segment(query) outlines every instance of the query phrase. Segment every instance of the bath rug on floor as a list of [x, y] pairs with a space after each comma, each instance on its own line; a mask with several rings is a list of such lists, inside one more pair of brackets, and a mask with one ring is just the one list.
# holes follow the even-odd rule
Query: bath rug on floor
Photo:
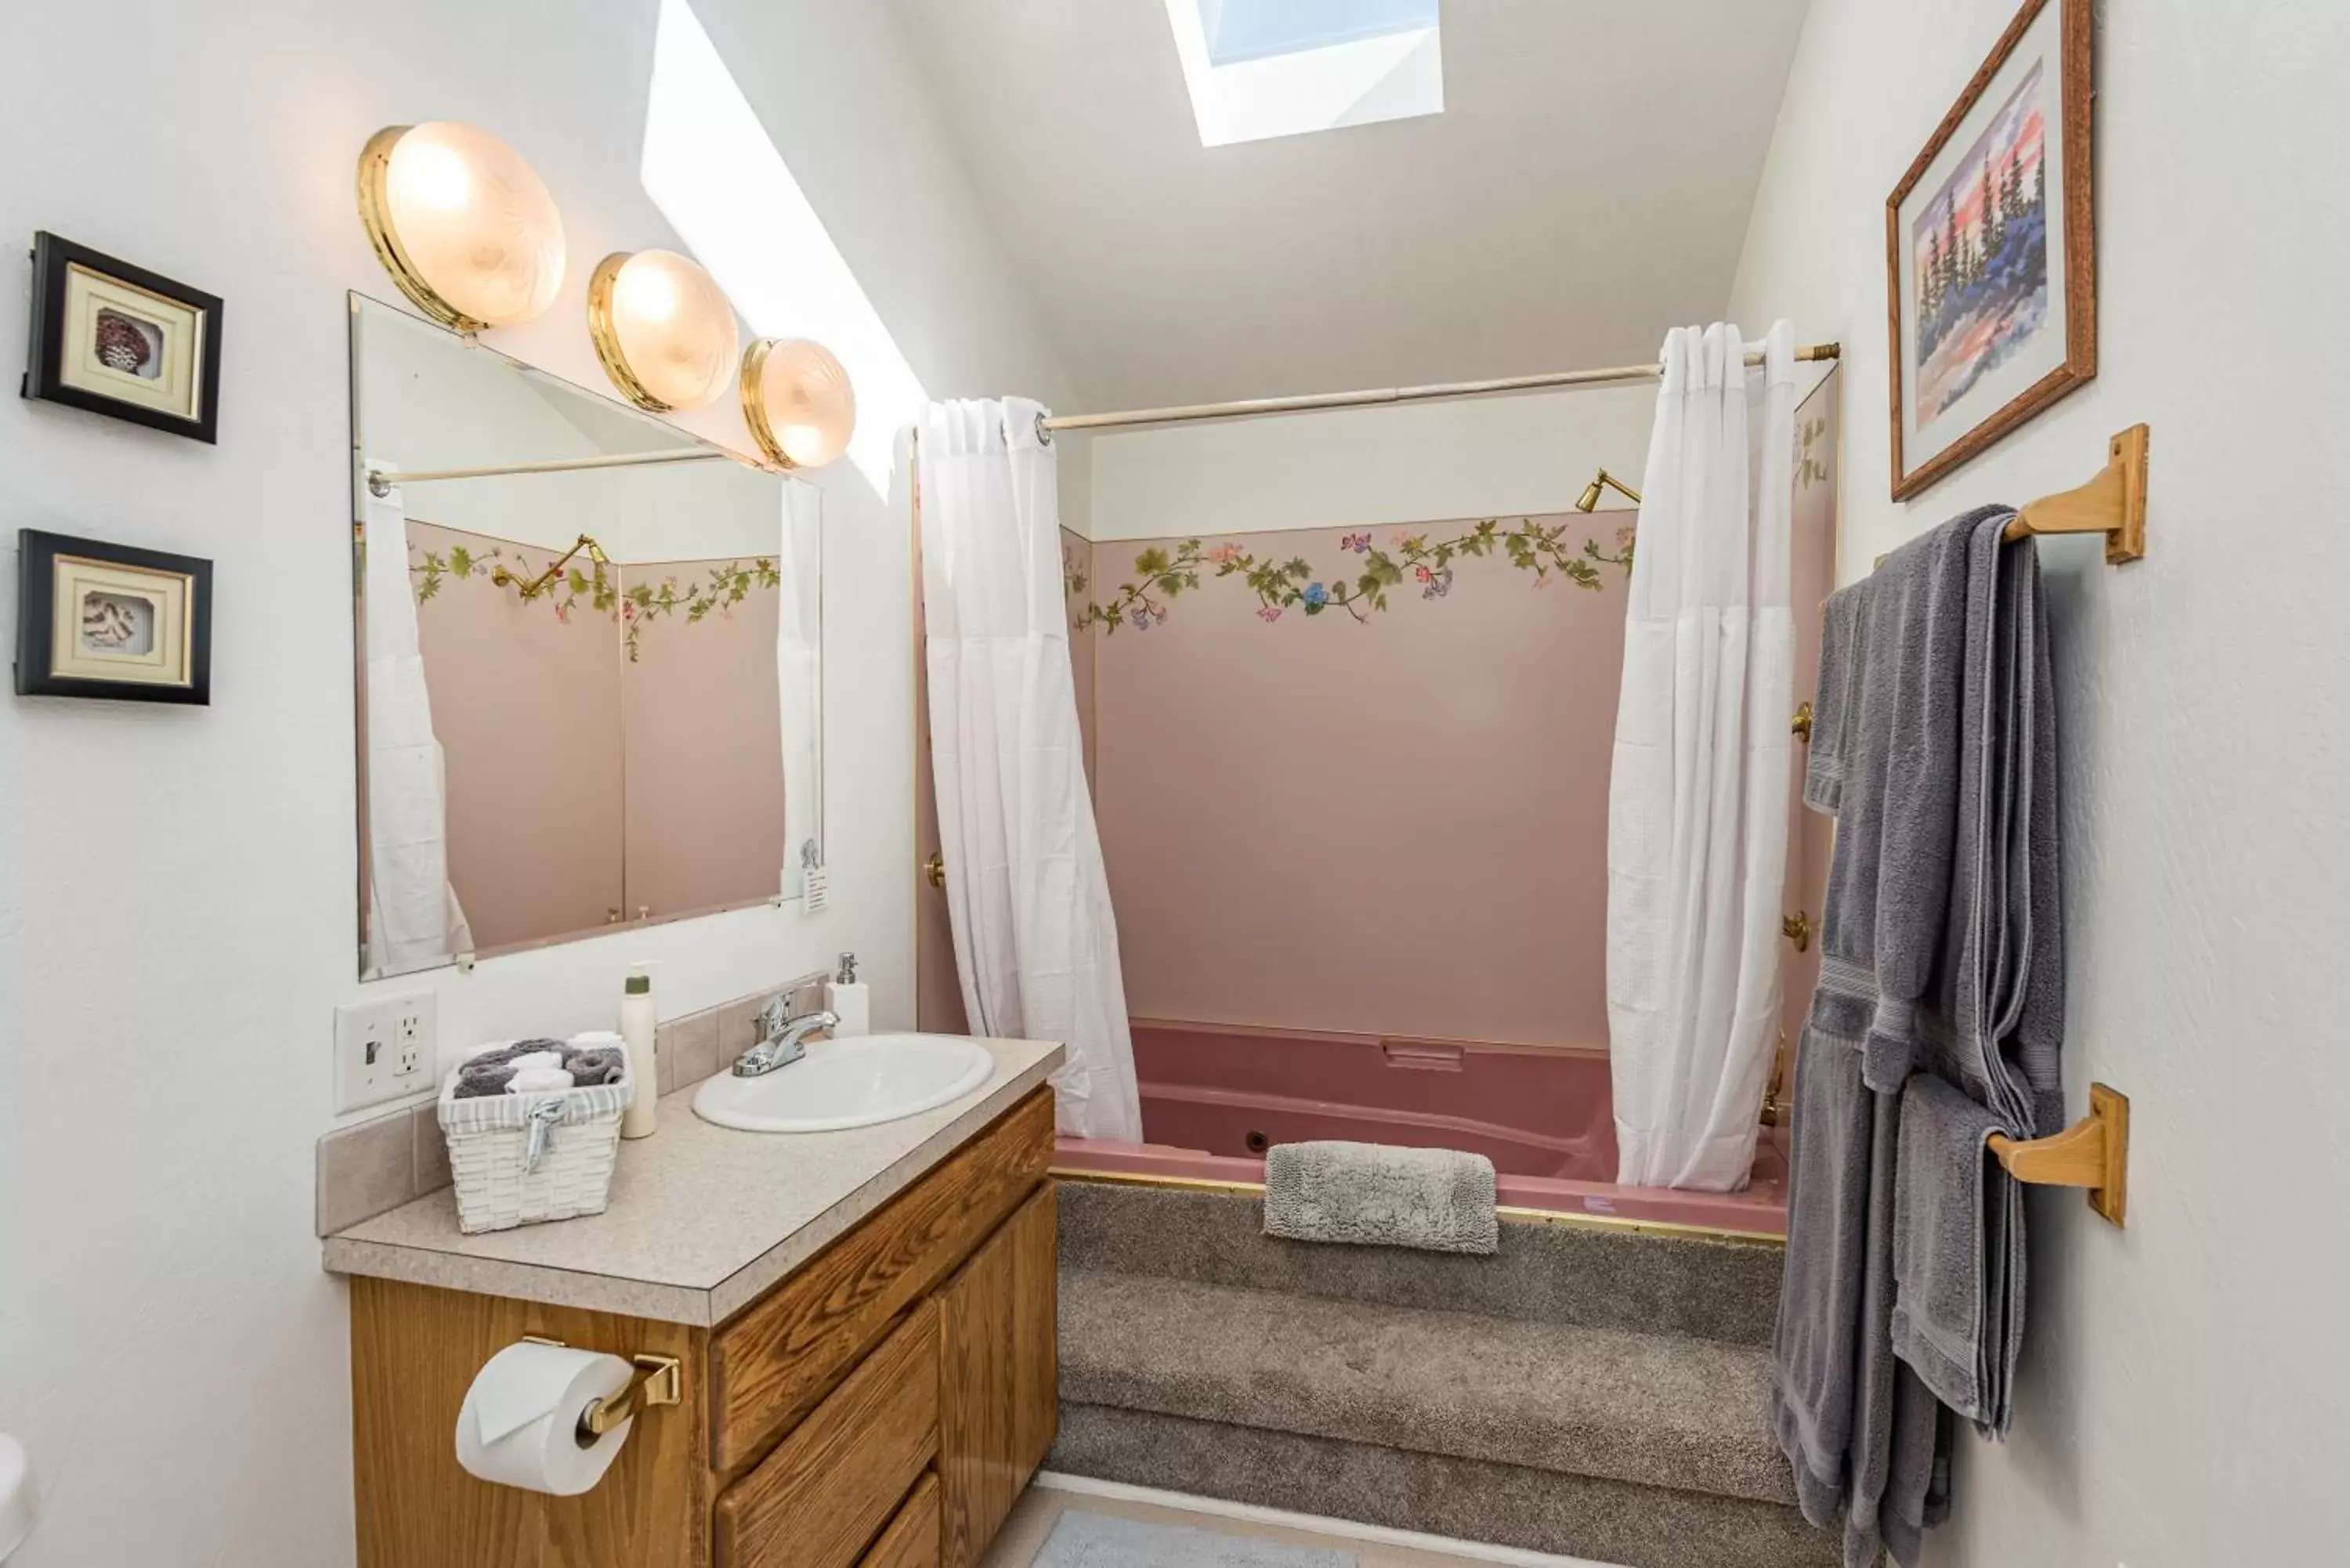
[[1340, 1141], [1315, 1141], [1274, 1146], [1267, 1154], [1263, 1233], [1290, 1240], [1409, 1248], [1489, 1256], [1498, 1250], [1495, 1168], [1489, 1158], [1463, 1152]]
[[1059, 1515], [1031, 1568], [1357, 1568], [1357, 1559], [1351, 1553], [1092, 1512], [1070, 1507]]

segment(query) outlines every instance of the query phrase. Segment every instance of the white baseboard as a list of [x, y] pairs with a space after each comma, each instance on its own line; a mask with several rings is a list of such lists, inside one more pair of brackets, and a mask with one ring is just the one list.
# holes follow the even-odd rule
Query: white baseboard
[[1336, 1519], [1044, 1470], [1035, 1474], [1034, 1486], [1076, 1494], [1157, 1506], [1404, 1549], [1449, 1555], [1514, 1568], [1617, 1568], [1607, 1563]]

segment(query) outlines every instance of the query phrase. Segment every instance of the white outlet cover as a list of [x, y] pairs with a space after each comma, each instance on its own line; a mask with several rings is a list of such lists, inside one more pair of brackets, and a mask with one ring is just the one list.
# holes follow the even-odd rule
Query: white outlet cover
[[339, 1114], [426, 1092], [435, 1085], [437, 999], [430, 992], [371, 999], [338, 1007], [336, 1016], [334, 1062], [335, 1109]]

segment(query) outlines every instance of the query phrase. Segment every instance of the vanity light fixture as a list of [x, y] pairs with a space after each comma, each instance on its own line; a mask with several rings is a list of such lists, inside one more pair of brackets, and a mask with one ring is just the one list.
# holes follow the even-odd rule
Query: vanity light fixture
[[711, 274], [692, 260], [669, 251], [657, 249], [608, 255], [594, 271], [588, 292], [589, 333], [608, 377], [632, 403], [657, 412], [704, 406], [723, 394], [735, 373], [740, 340], [733, 306]]
[[846, 368], [828, 349], [812, 340], [764, 338], [754, 342], [743, 357], [739, 392], [747, 422], [764, 454], [784, 468], [815, 468], [832, 462], [847, 449], [856, 425], [856, 395]]
[[540, 314], [553, 302], [564, 275], [565, 244], [560, 213], [544, 184], [525, 161], [496, 136], [452, 120], [385, 128], [369, 140], [358, 163], [359, 213], [378, 255], [404, 294], [434, 320], [465, 333], [522, 322]]

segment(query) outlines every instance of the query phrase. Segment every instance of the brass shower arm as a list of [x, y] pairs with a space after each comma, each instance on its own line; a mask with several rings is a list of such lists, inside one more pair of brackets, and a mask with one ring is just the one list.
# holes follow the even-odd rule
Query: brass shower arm
[[600, 544], [583, 532], [571, 548], [536, 576], [526, 580], [502, 566], [492, 573], [492, 581], [500, 587], [514, 585], [524, 600], [534, 599], [561, 576], [566, 566], [584, 550], [594, 564], [600, 567], [610, 563]]
[[1626, 496], [1637, 506], [1642, 500], [1640, 493], [1616, 478], [1603, 467], [1595, 478], [1584, 490], [1575, 504], [1575, 511], [1587, 514], [1596, 509], [1606, 488], [1612, 488]]

